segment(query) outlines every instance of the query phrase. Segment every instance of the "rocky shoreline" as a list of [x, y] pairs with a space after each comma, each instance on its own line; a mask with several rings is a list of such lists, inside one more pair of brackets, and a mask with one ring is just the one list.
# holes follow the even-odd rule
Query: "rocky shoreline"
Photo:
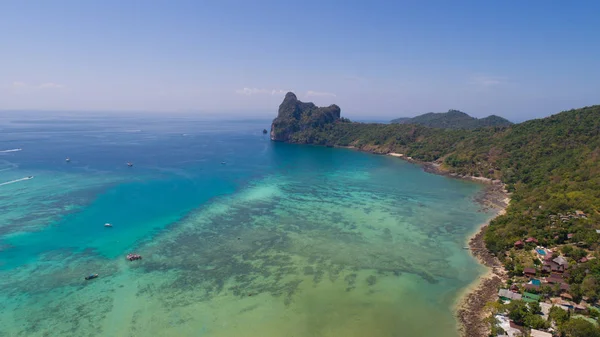
[[[506, 273], [499, 259], [486, 248], [484, 240], [485, 232], [489, 224], [489, 222], [480, 227], [478, 231], [468, 239], [468, 246], [472, 255], [482, 264], [490, 269], [487, 273], [479, 278], [465, 293], [457, 304], [455, 313], [458, 320], [460, 335], [466, 337], [487, 337], [490, 329], [484, 319], [490, 314], [485, 307], [486, 303], [494, 301], [497, 295], [497, 290], [506, 280]], [[423, 163], [407, 158], [400, 157], [416, 163], [421, 164], [426, 172], [442, 175], [453, 178], [468, 180], [486, 184], [484, 190], [474, 198], [482, 207], [482, 211], [497, 210], [496, 216], [503, 215], [510, 202], [510, 196], [501, 181], [478, 177], [463, 176], [442, 170], [439, 164], [433, 163]]]
[[485, 231], [488, 225], [484, 224], [477, 233], [470, 238], [469, 243], [470, 250], [473, 255], [481, 263], [490, 269], [485, 275], [481, 276], [463, 296], [458, 303], [456, 310], [456, 314], [459, 324], [459, 331], [461, 336], [470, 337], [484, 337], [489, 335], [489, 328], [484, 319], [490, 314], [485, 307], [487, 302], [494, 301], [497, 295], [497, 290], [503, 283], [506, 279], [506, 274], [500, 261], [486, 249], [484, 241]]
[[[499, 259], [486, 248], [484, 240], [485, 232], [489, 224], [489, 222], [480, 227], [477, 232], [468, 239], [468, 246], [471, 253], [479, 262], [489, 268], [489, 272], [482, 276], [466, 291], [458, 302], [455, 312], [459, 325], [459, 334], [464, 337], [487, 337], [490, 329], [484, 319], [490, 314], [485, 307], [486, 303], [494, 301], [497, 295], [497, 290], [507, 279], [505, 271]], [[467, 180], [485, 184], [483, 191], [474, 198], [482, 207], [482, 211], [497, 210], [496, 216], [503, 215], [510, 202], [510, 194], [506, 191], [505, 186], [501, 181], [478, 177], [458, 175], [442, 169], [438, 163], [421, 162], [397, 153], [388, 153], [388, 155], [421, 165], [426, 172], [446, 176], [452, 178]]]

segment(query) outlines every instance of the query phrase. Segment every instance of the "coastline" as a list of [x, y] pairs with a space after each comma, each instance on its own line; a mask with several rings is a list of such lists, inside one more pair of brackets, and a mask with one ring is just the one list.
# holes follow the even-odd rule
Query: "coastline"
[[[400, 153], [378, 153], [369, 148], [366, 152], [377, 154], [383, 154], [404, 160], [422, 166], [424, 171], [434, 174], [441, 175], [451, 178], [471, 181], [485, 185], [484, 189], [474, 200], [482, 206], [485, 211], [495, 209], [497, 213], [483, 224], [471, 235], [466, 240], [471, 254], [480, 263], [488, 268], [487, 272], [469, 285], [459, 297], [454, 308], [454, 314], [457, 319], [459, 335], [465, 337], [486, 337], [489, 333], [489, 328], [484, 320], [489, 313], [485, 308], [486, 303], [492, 301], [496, 298], [497, 290], [507, 279], [505, 270], [497, 257], [487, 250], [484, 240], [485, 232], [490, 223], [493, 219], [506, 213], [506, 209], [510, 203], [510, 195], [501, 181], [482, 177], [460, 175], [443, 169], [440, 164], [432, 162], [422, 162]], [[348, 148], [363, 151], [365, 150], [350, 146]]]
[[[503, 208], [498, 209], [496, 215], [480, 226], [475, 233], [470, 236], [467, 240], [470, 253], [483, 265], [488, 269], [486, 273], [482, 275], [466, 288], [457, 300], [454, 310], [458, 321], [458, 331], [461, 336], [476, 337], [484, 337], [489, 335], [489, 329], [484, 320], [489, 314], [485, 307], [486, 303], [495, 300], [497, 293], [497, 288], [501, 286], [507, 279], [506, 273], [498, 258], [489, 252], [485, 246], [484, 238], [486, 230], [491, 220], [505, 213], [508, 201]], [[507, 194], [499, 194], [495, 191], [490, 193], [495, 194], [494, 198], [506, 196], [505, 200], [509, 201]]]
[[489, 332], [488, 326], [484, 320], [489, 313], [485, 308], [486, 303], [495, 299], [497, 294], [497, 288], [507, 280], [506, 272], [498, 258], [488, 251], [484, 241], [485, 231], [493, 219], [504, 214], [511, 200], [510, 195], [501, 181], [482, 177], [460, 175], [443, 169], [440, 164], [433, 162], [423, 162], [412, 158], [400, 153], [388, 152], [380, 152], [376, 147], [359, 148], [352, 146], [339, 146], [342, 148], [351, 149], [374, 154], [385, 155], [397, 158], [422, 166], [423, 170], [430, 173], [445, 176], [451, 178], [471, 181], [485, 185], [483, 191], [474, 199], [486, 210], [496, 209], [496, 214], [483, 224], [471, 235], [466, 240], [471, 254], [478, 262], [487, 267], [488, 271], [477, 279], [463, 291], [457, 300], [454, 309], [454, 314], [457, 319], [459, 335], [463, 337], [487, 337]]
[[422, 166], [426, 172], [446, 176], [452, 178], [472, 181], [485, 185], [484, 190], [475, 199], [485, 210], [496, 209], [496, 214], [483, 224], [471, 235], [466, 240], [471, 254], [483, 265], [488, 268], [487, 272], [474, 281], [471, 285], [467, 287], [457, 300], [454, 310], [458, 323], [458, 333], [464, 337], [483, 337], [488, 336], [489, 330], [484, 320], [489, 315], [485, 307], [486, 303], [495, 299], [498, 287], [506, 281], [506, 273], [499, 259], [486, 249], [484, 240], [485, 232], [490, 223], [493, 219], [506, 213], [506, 209], [510, 202], [510, 194], [506, 191], [505, 186], [501, 181], [480, 177], [458, 175], [442, 169], [438, 163], [421, 162], [397, 153], [388, 153], [387, 155], [399, 158]]

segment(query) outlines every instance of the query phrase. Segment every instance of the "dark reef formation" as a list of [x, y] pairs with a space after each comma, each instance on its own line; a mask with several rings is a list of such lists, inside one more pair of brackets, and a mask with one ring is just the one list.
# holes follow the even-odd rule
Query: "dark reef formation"
[[281, 141], [285, 142], [290, 140], [290, 136], [294, 133], [321, 126], [325, 124], [334, 122], [340, 118], [340, 107], [334, 104], [327, 107], [318, 107], [314, 104], [310, 102], [303, 102], [299, 101], [294, 93], [288, 92], [280, 106], [279, 105], [278, 115], [273, 121], [270, 134], [272, 141]]

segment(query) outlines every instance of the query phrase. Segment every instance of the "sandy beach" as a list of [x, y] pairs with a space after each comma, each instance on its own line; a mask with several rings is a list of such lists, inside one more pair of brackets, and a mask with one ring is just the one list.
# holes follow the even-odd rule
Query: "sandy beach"
[[389, 156], [398, 157], [404, 157], [404, 154], [396, 153], [388, 153]]

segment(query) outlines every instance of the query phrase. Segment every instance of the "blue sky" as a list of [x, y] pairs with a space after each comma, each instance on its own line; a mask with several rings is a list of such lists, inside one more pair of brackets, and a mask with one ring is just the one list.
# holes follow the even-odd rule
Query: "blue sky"
[[356, 118], [387, 118], [458, 109], [479, 117], [497, 114], [516, 121], [548, 115], [562, 110], [600, 103], [600, 1], [351, 1], [100, 1], [7, 1], [0, 3], [0, 110], [24, 109], [39, 110], [186, 112], [231, 114], [256, 117], [273, 115], [286, 91], [292, 90], [302, 99], [325, 105], [335, 103], [341, 106], [343, 115]]

